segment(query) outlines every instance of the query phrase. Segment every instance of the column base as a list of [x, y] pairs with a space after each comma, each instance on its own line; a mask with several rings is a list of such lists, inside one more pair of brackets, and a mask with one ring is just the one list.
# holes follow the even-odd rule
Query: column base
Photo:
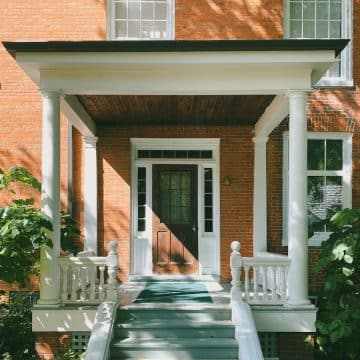
[[284, 305], [285, 307], [290, 308], [307, 308], [311, 309], [316, 307], [309, 301], [311, 300], [298, 300], [294, 301], [292, 300], [288, 300]]
[[59, 308], [61, 307], [61, 303], [60, 299], [48, 300], [43, 300], [39, 299], [36, 304], [33, 305], [34, 308]]

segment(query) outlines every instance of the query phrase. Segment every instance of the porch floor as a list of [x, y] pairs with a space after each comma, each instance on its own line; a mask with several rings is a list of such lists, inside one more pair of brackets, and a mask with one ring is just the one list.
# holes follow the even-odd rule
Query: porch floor
[[145, 304], [150, 307], [164, 307], [166, 303], [171, 306], [171, 304], [188, 304], [205, 303], [209, 305], [230, 305], [230, 297], [229, 293], [230, 285], [228, 282], [220, 282], [211, 277], [183, 277], [177, 276], [173, 277], [165, 276], [155, 276], [153, 277], [134, 277], [131, 280], [120, 285], [119, 298], [119, 302], [120, 306], [124, 306], [140, 304]]

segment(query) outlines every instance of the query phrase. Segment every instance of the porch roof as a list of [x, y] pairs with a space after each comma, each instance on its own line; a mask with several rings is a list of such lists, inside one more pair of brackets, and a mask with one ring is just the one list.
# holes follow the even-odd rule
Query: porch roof
[[152, 41], [91, 41], [3, 42], [7, 51], [15, 57], [17, 62], [41, 90], [62, 92], [65, 96], [64, 112], [76, 122], [79, 117], [83, 135], [96, 133], [96, 124], [148, 125], [173, 124], [187, 125], [214, 124], [226, 124], [256, 125], [256, 135], [269, 133], [288, 113], [288, 103], [285, 96], [289, 90], [309, 91], [333, 63], [348, 41], [343, 39], [329, 40], [317, 40], [280, 39], [274, 40]]
[[316, 50], [335, 50], [336, 57], [347, 44], [349, 40], [343, 39], [275, 39], [271, 40], [182, 40], [122, 41], [56, 41], [34, 42], [2, 42], [8, 51], [21, 52], [184, 52], [221, 51], [276, 51], [303, 50], [307, 51]]

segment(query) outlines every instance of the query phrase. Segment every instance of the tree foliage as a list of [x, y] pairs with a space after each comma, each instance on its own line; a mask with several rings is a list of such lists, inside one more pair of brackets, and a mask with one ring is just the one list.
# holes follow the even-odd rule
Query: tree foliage
[[[23, 287], [30, 273], [35, 273], [35, 265], [39, 257], [39, 248], [44, 245], [51, 247], [52, 243], [50, 237], [52, 226], [51, 222], [42, 215], [40, 210], [35, 207], [33, 198], [21, 199], [12, 199], [11, 203], [4, 207], [0, 208], [0, 279], [10, 283], [18, 283]], [[40, 184], [34, 176], [24, 168], [18, 167], [13, 167], [6, 172], [0, 171], [0, 190], [6, 191], [13, 196], [15, 192], [12, 188], [13, 184], [19, 182], [37, 190], [41, 188]]]
[[318, 332], [317, 343], [321, 353], [332, 359], [360, 359], [360, 353], [360, 260], [360, 208], [354, 209], [345, 209], [335, 214], [329, 221], [334, 230], [328, 240], [322, 243], [320, 256], [314, 267], [315, 271], [324, 271], [325, 277], [320, 299], [318, 316], [316, 324]]

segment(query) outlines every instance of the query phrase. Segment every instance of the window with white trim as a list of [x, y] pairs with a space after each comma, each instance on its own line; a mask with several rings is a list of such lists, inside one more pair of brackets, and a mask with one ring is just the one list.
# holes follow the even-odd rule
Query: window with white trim
[[108, 0], [108, 37], [112, 40], [164, 40], [173, 38], [173, 0]]
[[[352, 0], [286, 0], [285, 29], [284, 33], [285, 37], [297, 39], [352, 39]], [[326, 73], [317, 85], [320, 86], [352, 86], [352, 58], [351, 43], [346, 47], [339, 57], [339, 62], [333, 65]]]
[[[319, 225], [320, 221], [330, 217], [336, 212], [344, 208], [351, 207], [351, 183], [352, 161], [352, 138], [350, 133], [316, 133], [308, 132], [307, 159], [307, 173], [308, 193], [307, 197], [308, 209], [308, 230], [309, 234], [313, 234], [309, 239], [309, 246], [319, 246], [321, 242], [327, 239], [332, 229], [324, 225]], [[288, 149], [288, 133], [284, 133], [283, 160], [283, 172], [284, 176], [283, 183], [283, 245], [287, 245], [288, 177], [289, 162]]]

